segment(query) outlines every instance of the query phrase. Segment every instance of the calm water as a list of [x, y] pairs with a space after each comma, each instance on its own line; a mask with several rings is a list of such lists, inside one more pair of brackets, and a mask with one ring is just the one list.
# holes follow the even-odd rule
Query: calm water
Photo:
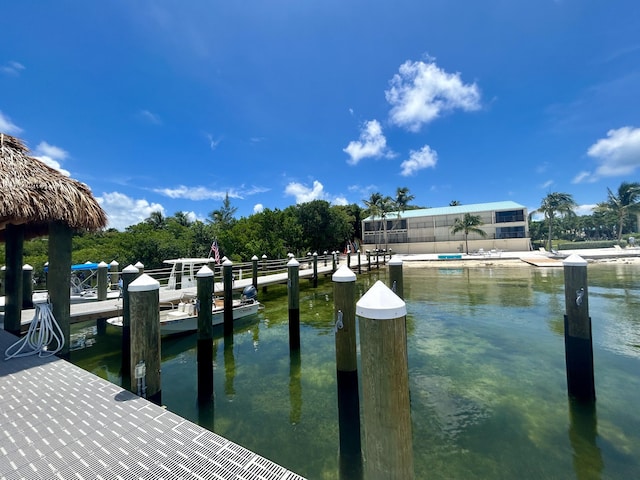
[[[415, 478], [468, 479], [611, 479], [640, 478], [640, 268], [630, 265], [589, 265], [589, 303], [593, 332], [597, 411], [573, 407], [567, 399], [563, 333], [564, 289], [562, 270], [524, 267], [455, 269], [404, 268], [404, 285], [407, 308], [408, 342]], [[333, 284], [327, 279], [314, 290], [301, 280], [301, 357], [298, 363], [289, 356], [286, 287], [272, 287], [260, 298], [267, 308], [254, 319], [236, 330], [233, 344], [225, 346], [223, 338], [215, 340], [215, 408], [198, 409], [196, 398], [196, 335], [162, 341], [162, 399], [167, 408], [310, 479], [346, 479], [350, 475], [340, 471], [338, 457], [338, 421], [332, 300]], [[119, 385], [119, 334], [109, 326], [106, 333], [97, 337], [95, 346], [72, 352], [73, 362]], [[378, 279], [386, 281], [385, 270], [361, 275], [357, 283], [361, 295]]]

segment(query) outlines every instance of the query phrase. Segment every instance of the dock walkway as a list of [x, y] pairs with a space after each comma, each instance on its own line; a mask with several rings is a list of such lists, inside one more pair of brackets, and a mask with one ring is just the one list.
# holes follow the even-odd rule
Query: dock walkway
[[[0, 361], [0, 478], [5, 479], [145, 479], [189, 479], [304, 480], [300, 476], [228, 440], [57, 357], [44, 358], [31, 356]], [[0, 347], [3, 353], [18, 338], [0, 329]]]

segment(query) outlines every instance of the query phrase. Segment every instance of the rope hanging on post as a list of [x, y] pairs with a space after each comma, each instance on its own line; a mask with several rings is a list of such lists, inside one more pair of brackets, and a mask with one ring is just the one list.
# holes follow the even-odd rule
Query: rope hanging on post
[[[5, 361], [13, 358], [24, 357], [37, 354], [41, 357], [48, 357], [56, 354], [64, 347], [64, 335], [53, 314], [49, 303], [35, 303], [36, 311], [26, 335], [7, 348], [5, 352]], [[56, 346], [53, 349], [49, 347], [51, 345]]]

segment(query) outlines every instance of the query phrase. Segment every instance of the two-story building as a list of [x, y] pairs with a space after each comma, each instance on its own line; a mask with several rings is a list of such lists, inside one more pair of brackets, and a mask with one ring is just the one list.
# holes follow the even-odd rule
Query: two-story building
[[451, 233], [456, 218], [462, 219], [466, 213], [481, 217], [483, 224], [478, 227], [488, 235], [484, 238], [476, 233], [468, 233], [469, 251], [482, 249], [488, 251], [493, 249], [507, 251], [530, 251], [527, 211], [525, 207], [512, 201], [498, 202], [410, 210], [388, 213], [384, 222], [380, 217], [367, 217], [362, 221], [363, 241], [363, 250], [368, 250], [389, 248], [395, 253], [438, 253], [463, 252], [465, 239], [464, 232]]

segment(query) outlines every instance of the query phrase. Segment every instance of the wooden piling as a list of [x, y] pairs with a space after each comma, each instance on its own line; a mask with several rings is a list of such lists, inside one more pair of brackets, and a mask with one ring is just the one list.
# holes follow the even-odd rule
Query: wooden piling
[[564, 273], [566, 314], [564, 318], [565, 334], [565, 350], [567, 383], [569, 396], [581, 401], [593, 402], [596, 398], [594, 380], [593, 352], [591, 322], [589, 315], [587, 274], [587, 262], [578, 255], [573, 254], [563, 261]]
[[214, 277], [213, 271], [208, 266], [202, 266], [196, 274], [197, 284], [197, 298], [198, 310], [197, 314], [198, 322], [197, 345], [197, 364], [198, 398], [201, 402], [211, 399], [214, 394], [213, 344], [212, 303], [213, 303], [212, 296]]
[[108, 279], [108, 265], [103, 260], [98, 264], [97, 275], [97, 300], [102, 301], [107, 299]]
[[130, 379], [129, 374], [131, 370], [131, 357], [130, 353], [131, 345], [131, 320], [129, 298], [129, 285], [139, 276], [139, 270], [131, 264], [123, 269], [121, 277], [122, 281], [122, 332], [122, 365], [121, 370], [123, 378], [123, 385], [127, 385]]
[[[261, 258], [262, 260], [262, 265], [263, 275], [267, 275], [267, 268], [266, 261], [268, 257], [267, 258], [266, 254], [263, 254]], [[265, 285], [263, 285], [262, 290], [263, 294], [267, 292], [267, 286]]]
[[403, 286], [403, 263], [401, 259], [395, 257], [390, 259], [388, 263], [389, 267], [389, 277], [390, 287], [392, 291], [402, 299], [404, 299]]
[[138, 261], [134, 266], [139, 270], [139, 274], [142, 275], [144, 272], [144, 264], [141, 263], [143, 262]]
[[159, 308], [159, 282], [148, 275], [143, 274], [128, 285], [131, 319], [131, 366], [130, 373], [131, 383], [130, 390], [135, 393], [159, 405], [161, 404], [161, 381], [160, 370], [161, 364]]
[[33, 268], [30, 264], [25, 264], [22, 268], [22, 309], [30, 309], [34, 308], [33, 303]]
[[289, 325], [289, 339], [290, 351], [300, 350], [300, 322], [299, 299], [299, 262], [294, 258], [291, 259], [287, 264], [288, 272], [288, 303]]
[[412, 437], [409, 393], [406, 335], [406, 303], [379, 280], [362, 297], [356, 304], [356, 313], [360, 318], [359, 324], [361, 352], [363, 400], [365, 478], [406, 480], [414, 478]]
[[371, 253], [368, 249], [366, 252], [367, 264], [367, 271], [370, 272], [371, 270]]
[[252, 283], [253, 287], [257, 290], [258, 284], [258, 258], [255, 254], [251, 259], [252, 261]]
[[10, 223], [6, 226], [5, 263], [6, 261], [5, 280], [5, 295], [4, 330], [18, 336], [19, 336], [21, 331], [21, 322], [23, 291], [22, 270], [24, 235], [24, 224], [16, 225]]
[[61, 222], [50, 222], [49, 229], [48, 256], [49, 260], [48, 279], [48, 289], [52, 312], [63, 334], [64, 340], [64, 346], [58, 354], [61, 358], [69, 359], [70, 331], [70, 293], [71, 269], [72, 231], [69, 226]]
[[361, 262], [361, 254], [360, 250], [357, 251], [358, 265], [358, 274], [360, 274], [362, 273]]
[[114, 290], [118, 288], [120, 271], [119, 273], [119, 263], [115, 260], [114, 260], [109, 264], [110, 276], [110, 280], [111, 290]]
[[313, 252], [313, 287], [317, 289], [318, 283], [318, 256], [317, 252]]
[[333, 274], [332, 279], [334, 283], [334, 318], [336, 319], [335, 336], [337, 383], [339, 430], [339, 441], [340, 471], [349, 474], [344, 478], [361, 478], [362, 468], [359, 394], [358, 383], [356, 340], [355, 301], [356, 292], [355, 288], [356, 276], [348, 267], [343, 265]]
[[233, 336], [233, 263], [227, 259], [222, 263], [223, 269], [223, 282], [224, 296], [223, 300], [224, 308], [223, 317], [224, 319], [223, 332], [225, 339], [234, 337]]

